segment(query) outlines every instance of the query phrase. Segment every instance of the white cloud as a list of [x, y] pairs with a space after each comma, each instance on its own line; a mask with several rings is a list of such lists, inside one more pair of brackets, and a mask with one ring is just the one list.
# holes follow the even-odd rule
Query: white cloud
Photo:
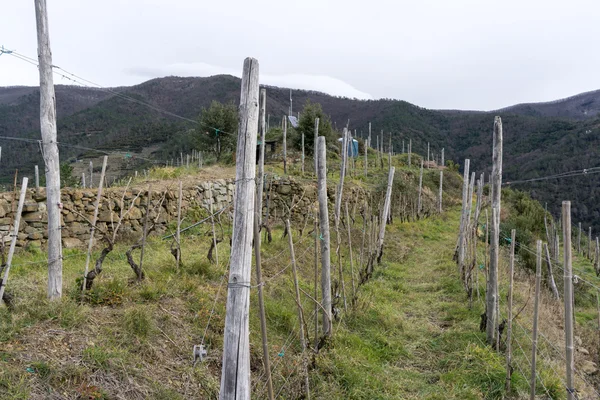
[[[331, 95], [353, 98], [364, 99], [373, 99], [372, 95], [368, 93], [360, 91], [351, 85], [339, 79], [324, 75], [298, 74], [268, 74], [260, 73], [260, 81], [262, 84], [295, 89], [313, 90], [327, 93]], [[201, 62], [194, 63], [177, 63], [159, 67], [139, 67], [128, 69], [124, 72], [149, 79], [152, 78], [172, 75], [179, 76], [209, 76], [221, 74], [227, 74], [240, 77], [240, 70], [208, 64]]]

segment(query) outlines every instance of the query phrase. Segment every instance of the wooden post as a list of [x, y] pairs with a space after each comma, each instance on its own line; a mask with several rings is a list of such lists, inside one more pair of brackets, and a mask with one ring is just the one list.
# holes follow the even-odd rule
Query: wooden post
[[422, 159], [419, 177], [418, 197], [417, 216], [420, 217], [422, 204], [422, 190], [423, 170], [423, 166], [424, 164]]
[[301, 169], [302, 175], [304, 175], [305, 169], [305, 135], [306, 134], [302, 133], [301, 140], [302, 151], [301, 158]]
[[378, 241], [378, 249], [377, 247], [378, 254], [377, 260], [380, 264], [383, 253], [383, 248], [385, 233], [386, 222], [388, 218], [390, 207], [392, 190], [395, 171], [395, 167], [391, 166], [389, 170], [387, 187], [382, 216], [380, 223], [380, 227]]
[[101, 174], [101, 180], [100, 180], [97, 194], [96, 199], [94, 206], [94, 212], [91, 226], [85, 265], [84, 272], [82, 288], [82, 295], [81, 300], [83, 301], [87, 283], [87, 278], [89, 267], [90, 260], [94, 242], [94, 237], [97, 221], [103, 188], [103, 179], [106, 171], [108, 156], [104, 156]]
[[442, 213], [443, 209], [442, 205], [443, 197], [443, 170], [440, 170], [439, 190], [438, 203], [438, 209], [439, 213]]
[[143, 261], [145, 250], [145, 246], [147, 238], [148, 228], [148, 224], [149, 214], [151, 210], [151, 200], [152, 194], [151, 190], [151, 186], [149, 183], [148, 188], [148, 195], [146, 207], [146, 212], [144, 216], [144, 220], [142, 242], [141, 247], [139, 267], [137, 279], [141, 281], [143, 277], [142, 272], [143, 274]]
[[38, 165], [35, 165], [34, 170], [35, 179], [36, 191], [39, 191], [39, 170]]
[[189, 169], [190, 157], [190, 155], [188, 154], [186, 154], [186, 168]]
[[[376, 135], [376, 141], [377, 151], [376, 156], [377, 154], [376, 163], [377, 164], [379, 164], [380, 153], [379, 150], [379, 137], [380, 136]], [[377, 168], [377, 165], [376, 166]]]
[[314, 166], [315, 176], [317, 175], [318, 167], [318, 166], [317, 144], [319, 135], [318, 134], [319, 126], [319, 122], [320, 122], [319, 118], [315, 118], [314, 135], [313, 152], [314, 162]]
[[469, 199], [468, 200], [469, 186], [469, 176], [470, 160], [465, 158], [464, 167], [463, 182], [462, 205], [462, 209], [459, 230], [458, 255], [458, 269], [460, 278], [462, 279], [464, 274], [465, 260], [466, 251], [465, 244], [466, 226], [468, 205]]
[[[314, 297], [315, 301], [314, 310], [314, 351], [318, 353], [318, 312], [319, 308], [318, 303], [318, 283], [319, 281], [318, 277], [319, 251], [319, 235], [317, 215], [315, 215], [314, 220]], [[316, 155], [316, 147], [314, 148], [315, 153]]]
[[492, 180], [492, 210], [491, 233], [490, 256], [490, 263], [488, 285], [486, 294], [487, 330], [487, 338], [488, 344], [493, 345], [495, 341], [497, 333], [497, 318], [496, 311], [498, 276], [499, 248], [500, 223], [501, 201], [502, 167], [502, 144], [503, 140], [502, 133], [502, 122], [500, 117], [495, 117], [493, 137], [493, 155]]
[[354, 269], [352, 243], [351, 227], [350, 225], [351, 221], [349, 215], [348, 207], [348, 203], [346, 201], [345, 206], [345, 214], [346, 222], [348, 237], [348, 245], [350, 262], [351, 270], [352, 295], [352, 304], [354, 304], [356, 300], [356, 289]]
[[368, 148], [370, 144], [369, 143], [368, 139], [367, 138], [364, 142], [364, 157], [365, 155], [364, 162], [364, 172], [365, 178], [367, 178], [368, 172]]
[[[345, 282], [343, 272], [343, 264], [341, 258], [341, 237], [339, 227], [339, 222], [340, 224], [339, 218], [335, 218], [335, 222], [336, 240], [337, 244], [336, 249], [336, 253], [338, 268], [339, 281], [341, 286], [342, 292], [342, 297], [344, 309], [347, 313], [347, 302], [345, 286]], [[342, 197], [336, 190], [336, 199]]]
[[282, 143], [283, 151], [283, 160], [284, 174], [287, 174], [287, 118], [285, 115], [283, 118], [283, 139]]
[[208, 196], [209, 210], [212, 229], [212, 235], [213, 241], [212, 246], [214, 250], [215, 258], [215, 263], [218, 270], [219, 264], [218, 241], [217, 239], [214, 219], [213, 202], [214, 201], [212, 193], [212, 188], [209, 184], [208, 191]]
[[[256, 274], [258, 293], [259, 313], [260, 317], [263, 358], [263, 363], [267, 385], [268, 396], [269, 400], [273, 400], [274, 396], [271, 372], [267, 333], [266, 318], [264, 303], [262, 272], [261, 259], [261, 242], [259, 221], [261, 212], [258, 206], [259, 202], [259, 198], [258, 194], [255, 198], [256, 207], [254, 211], [253, 232]], [[289, 235], [291, 238], [291, 230], [288, 230]], [[264, 88], [261, 92], [261, 98], [264, 91]]]
[[82, 177], [81, 184], [82, 188], [86, 188], [85, 173], [82, 172]]
[[430, 153], [430, 144], [428, 141], [427, 146], [427, 157], [428, 169], [429, 169]]
[[592, 227], [590, 226], [588, 230], [588, 259], [590, 259], [590, 261], [592, 257], [591, 255], [591, 251], [592, 233]]
[[16, 213], [14, 217], [14, 221], [13, 232], [9, 249], [9, 251], [2, 279], [0, 283], [0, 307], [3, 303], [3, 298], [9, 274], [18, 236], [21, 216], [27, 190], [28, 178], [24, 176], [22, 183], [18, 205]]
[[177, 216], [177, 223], [176, 240], [177, 244], [176, 265], [177, 269], [179, 269], [181, 261], [181, 239], [180, 235], [181, 229], [181, 215], [182, 199], [183, 195], [182, 190], [182, 182], [180, 179], [178, 189]]
[[442, 148], [441, 153], [441, 166], [443, 167], [445, 166], [444, 153], [444, 148]]
[[512, 228], [511, 233], [511, 242], [510, 251], [509, 272], [508, 301], [507, 327], [506, 350], [506, 385], [505, 389], [507, 393], [510, 393], [511, 386], [512, 364], [512, 326], [513, 312], [512, 308], [513, 302], [513, 291], [515, 250], [516, 230]]
[[46, 0], [34, 0], [35, 5], [38, 51], [38, 56], [40, 84], [40, 128], [42, 140], [42, 146], [46, 178], [46, 187], [48, 223], [48, 241], [47, 245], [48, 269], [48, 285], [47, 295], [50, 300], [60, 299], [62, 292], [62, 272], [63, 266], [62, 257], [61, 220], [60, 163], [57, 142], [56, 109], [56, 100], [53, 79], [53, 65], [49, 34], [49, 29]]
[[322, 275], [321, 279], [322, 303], [324, 309], [322, 326], [324, 336], [331, 336], [332, 320], [332, 312], [331, 308], [332, 304], [331, 291], [330, 251], [329, 211], [328, 210], [327, 187], [326, 145], [325, 137], [320, 136], [317, 141], [318, 163], [318, 186], [319, 214], [321, 238], [321, 253]]
[[581, 253], [581, 237], [582, 229], [581, 222], [579, 222], [578, 225], [578, 235], [577, 242], [578, 240], [577, 251], [578, 255], [582, 254]]
[[572, 265], [571, 242], [571, 201], [562, 201], [562, 223], [563, 227], [564, 257], [564, 285], [565, 327], [566, 371], [566, 378], [567, 400], [575, 400], [574, 376], [573, 374], [574, 370], [573, 317], [573, 286]]
[[306, 352], [307, 348], [304, 330], [304, 317], [301, 302], [297, 273], [295, 254], [293, 245], [291, 225], [289, 219], [286, 219], [286, 226], [288, 233], [288, 240], [290, 251], [292, 271], [295, 289], [295, 293], [298, 312], [299, 332], [300, 342], [302, 350], [302, 354], [301, 354], [303, 366], [305, 382], [305, 398], [310, 400], [310, 393], [308, 369], [308, 362]]
[[538, 333], [538, 321], [539, 309], [540, 293], [541, 279], [542, 257], [542, 241], [537, 239], [536, 264], [535, 295], [532, 336], [532, 351], [530, 393], [530, 400], [535, 400], [536, 384], [536, 361], [537, 355]]
[[335, 201], [335, 208], [334, 215], [336, 227], [339, 222], [340, 217], [344, 183], [346, 167], [347, 157], [348, 130], [344, 127], [342, 142], [342, 159], [340, 169], [340, 178], [339, 183], [337, 187], [337, 195]]
[[266, 130], [265, 125], [266, 103], [266, 89], [262, 88], [260, 92], [260, 115], [259, 122], [260, 146], [257, 175], [256, 190], [256, 209], [258, 217], [258, 226], [260, 231], [262, 224], [262, 205], [264, 186], [264, 171]]
[[544, 250], [546, 257], [547, 266], [548, 272], [548, 284], [553, 294], [556, 299], [559, 299], [559, 293], [555, 283], [554, 277], [553, 275], [551, 259], [549, 251], [548, 246], [545, 242], [544, 245]]
[[91, 160], [89, 163], [89, 173], [90, 175], [89, 188], [93, 188], [93, 163]]
[[250, 366], [249, 325], [250, 281], [252, 251], [251, 247], [254, 200], [255, 193], [256, 133], [258, 129], [259, 99], [259, 68], [258, 61], [248, 57], [244, 62], [241, 86], [241, 93], [239, 113], [239, 125], [236, 156], [236, 185], [235, 189], [233, 233], [231, 250], [223, 349], [223, 362], [219, 400], [250, 400]]
[[412, 139], [409, 139], [408, 150], [408, 167], [412, 166], [411, 165], [411, 161], [412, 147]]

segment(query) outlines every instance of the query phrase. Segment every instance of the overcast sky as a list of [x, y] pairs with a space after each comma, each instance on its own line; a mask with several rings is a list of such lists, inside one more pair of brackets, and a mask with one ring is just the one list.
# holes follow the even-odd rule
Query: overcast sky
[[[226, 0], [210, 1], [188, 0], [47, 0], [54, 64], [104, 86], [130, 85], [165, 75], [206, 76], [222, 73], [239, 75], [244, 57], [251, 56], [260, 60], [261, 83], [318, 90], [337, 95], [361, 98], [397, 98], [428, 108], [476, 109], [489, 110], [523, 102], [548, 101], [600, 88], [600, 1], [596, 0], [361, 0], [309, 0], [297, 1], [267, 0]], [[0, 44], [31, 57], [37, 58], [33, 0], [9, 0], [3, 6], [0, 27]], [[0, 59], [0, 85], [37, 85], [37, 68], [4, 54]], [[55, 83], [69, 83], [56, 77]]]

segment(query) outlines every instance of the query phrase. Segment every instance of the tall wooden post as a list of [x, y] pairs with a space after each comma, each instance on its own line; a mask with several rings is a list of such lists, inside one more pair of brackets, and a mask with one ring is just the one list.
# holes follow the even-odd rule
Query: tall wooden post
[[57, 143], [56, 108], [55, 94], [53, 80], [53, 69], [52, 56], [49, 35], [49, 29], [46, 0], [34, 0], [36, 17], [40, 87], [40, 126], [42, 141], [42, 145], [45, 168], [48, 223], [48, 242], [47, 246], [48, 260], [48, 298], [52, 300], [60, 298], [62, 294], [62, 258], [61, 220], [60, 168], [59, 153]]
[[260, 230], [262, 223], [262, 205], [264, 186], [264, 171], [266, 130], [265, 125], [266, 103], [266, 89], [262, 88], [260, 92], [260, 113], [259, 124], [260, 144], [256, 188], [256, 205], [258, 216], [258, 225]]
[[438, 209], [439, 213], [442, 213], [443, 209], [442, 205], [443, 197], [443, 170], [440, 170], [439, 190], [438, 203]]
[[506, 384], [505, 391], [510, 394], [512, 369], [512, 328], [513, 312], [512, 308], [513, 302], [513, 293], [514, 271], [516, 231], [516, 229], [511, 229], [511, 241], [510, 252], [509, 271], [508, 302], [507, 325], [506, 352]]
[[387, 187], [382, 216], [380, 223], [380, 227], [378, 241], [378, 246], [377, 250], [378, 254], [377, 260], [380, 264], [383, 253], [383, 248], [385, 233], [386, 222], [388, 219], [390, 207], [392, 190], [395, 171], [395, 167], [391, 166], [389, 170]]
[[21, 216], [26, 194], [28, 182], [28, 178], [24, 176], [22, 183], [19, 200], [16, 213], [14, 219], [13, 233], [11, 238], [11, 242], [7, 259], [6, 264], [4, 268], [4, 273], [2, 279], [0, 283], [0, 306], [1, 306], [9, 274], [18, 236]]
[[571, 201], [562, 201], [562, 223], [563, 227], [564, 257], [564, 279], [565, 333], [566, 365], [566, 380], [567, 400], [575, 400], [574, 375], [574, 363], [573, 310], [573, 287], [572, 264], [571, 237]]
[[325, 137], [320, 136], [317, 142], [318, 164], [318, 187], [319, 215], [321, 238], [321, 253], [322, 275], [321, 279], [322, 303], [324, 309], [323, 320], [323, 333], [326, 337], [331, 335], [332, 321], [332, 314], [331, 281], [330, 258], [330, 240], [329, 217], [327, 193], [327, 177], [326, 154], [326, 146]]
[[[314, 297], [315, 301], [314, 308], [314, 351], [318, 353], [318, 312], [319, 308], [318, 299], [318, 283], [319, 281], [318, 276], [319, 268], [318, 270], [319, 260], [319, 238], [318, 217], [319, 216], [315, 215], [314, 220]], [[315, 146], [314, 150], [315, 154], [317, 149]], [[317, 214], [318, 212], [314, 213]]]
[[94, 237], [97, 221], [103, 188], [103, 180], [107, 166], [107, 162], [108, 156], [104, 156], [103, 161], [101, 176], [101, 180], [100, 180], [97, 194], [96, 199], [94, 206], [94, 212], [91, 226], [85, 265], [82, 289], [82, 301], [86, 288], [88, 271], [89, 269], [89, 265], [94, 242]]
[[427, 146], [427, 159], [428, 169], [429, 169], [430, 153], [430, 144], [428, 141]]
[[548, 285], [553, 293], [554, 296], [558, 301], [559, 297], [559, 293], [554, 279], [550, 254], [547, 243], [544, 243], [544, 252], [545, 252], [548, 271]]
[[577, 242], [578, 240], [577, 251], [578, 255], [582, 254], [581, 253], [581, 237], [582, 229], [581, 222], [579, 222], [578, 225], [578, 233]]
[[259, 99], [259, 61], [248, 57], [244, 62], [241, 86], [238, 135], [236, 157], [236, 182], [234, 204], [233, 230], [224, 335], [222, 373], [219, 400], [250, 400], [250, 359], [249, 336], [249, 307], [250, 299], [251, 249], [253, 213], [255, 192], [256, 134], [258, 129]]
[[182, 199], [183, 195], [182, 186], [182, 182], [180, 179], [178, 187], [177, 216], [177, 225], [176, 238], [177, 246], [176, 261], [176, 265], [177, 269], [179, 269], [181, 261], [181, 217]]
[[39, 191], [39, 170], [38, 165], [35, 165], [34, 169], [35, 181], [36, 191]]
[[490, 246], [490, 263], [488, 285], [486, 294], [487, 332], [487, 340], [490, 345], [494, 344], [497, 333], [496, 323], [497, 325], [496, 304], [498, 300], [497, 295], [498, 261], [499, 263], [499, 247], [501, 200], [502, 168], [502, 154], [503, 146], [502, 123], [501, 118], [497, 116], [494, 121], [493, 144], [492, 190], [493, 188], [492, 199], [491, 243]]
[[536, 363], [537, 355], [538, 333], [538, 322], [539, 308], [540, 292], [541, 280], [542, 258], [542, 241], [537, 239], [536, 262], [535, 296], [533, 320], [532, 339], [532, 358], [531, 367], [530, 400], [535, 400], [536, 384]]
[[468, 200], [469, 186], [469, 176], [470, 160], [465, 158], [464, 167], [463, 182], [462, 205], [462, 209], [459, 230], [458, 255], [458, 269], [460, 278], [462, 279], [464, 274], [464, 267], [466, 251], [465, 241], [466, 237], [466, 226], [468, 205], [469, 199]]
[[409, 139], [408, 150], [408, 167], [412, 166], [411, 165], [411, 161], [412, 147], [412, 139]]
[[[260, 212], [258, 207], [259, 199], [258, 193], [254, 200], [256, 204], [254, 212], [253, 231], [255, 261], [258, 292], [259, 315], [260, 317], [261, 333], [263, 356], [263, 365], [265, 373], [265, 378], [267, 382], [267, 390], [269, 400], [273, 400], [274, 396], [271, 372], [266, 321], [266, 317], [264, 301], [262, 273], [261, 256], [261, 242], [259, 221], [261, 212]], [[288, 230], [290, 236], [292, 230]]]
[[284, 174], [287, 174], [287, 118], [285, 115], [283, 118], [283, 140], [282, 144], [283, 150], [283, 160]]
[[82, 172], [81, 186], [82, 188], [86, 188], [86, 186], [85, 173]]
[[346, 167], [348, 152], [347, 147], [349, 134], [347, 129], [344, 127], [342, 142], [342, 159], [340, 169], [340, 178], [339, 183], [337, 187], [337, 195], [335, 201], [335, 208], [334, 215], [336, 227], [339, 222], [341, 210], [341, 206], [343, 194], [344, 181], [345, 177]]
[[315, 176], [317, 175], [318, 167], [318, 166], [317, 144], [319, 135], [318, 134], [319, 126], [319, 122], [320, 122], [319, 118], [315, 118], [314, 135], [313, 151], [314, 163], [314, 170]]
[[301, 303], [300, 292], [298, 281], [295, 255], [292, 237], [292, 232], [289, 218], [286, 221], [286, 226], [288, 233], [288, 245], [289, 243], [291, 261], [297, 307], [298, 312], [299, 332], [300, 342], [302, 351], [301, 358], [302, 356], [303, 369], [305, 384], [305, 398], [310, 400], [310, 392], [308, 370], [308, 363], [306, 351], [307, 351], [306, 339], [304, 331], [304, 317]]
[[423, 167], [424, 163], [422, 159], [419, 177], [418, 197], [417, 216], [420, 217], [422, 204], [422, 189], [423, 171]]
[[305, 169], [305, 135], [306, 134], [302, 133], [301, 140], [302, 153], [301, 154], [301, 169], [302, 175], [304, 175]]
[[588, 259], [592, 260], [591, 252], [592, 234], [592, 227], [590, 226], [588, 230]]
[[444, 153], [444, 148], [442, 148], [441, 153], [441, 166], [443, 167], [445, 166]]
[[368, 148], [370, 144], [369, 143], [369, 139], [366, 139], [364, 142], [364, 174], [365, 178], [367, 178], [368, 172]]
[[89, 176], [90, 174], [89, 188], [93, 188], [93, 163], [91, 160], [89, 163]]

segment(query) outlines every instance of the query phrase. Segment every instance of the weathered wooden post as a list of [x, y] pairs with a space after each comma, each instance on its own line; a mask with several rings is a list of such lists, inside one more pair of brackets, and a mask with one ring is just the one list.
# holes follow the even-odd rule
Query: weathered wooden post
[[411, 165], [411, 161], [412, 147], [412, 139], [409, 139], [408, 150], [408, 167], [412, 166]]
[[553, 294], [556, 299], [559, 299], [559, 293], [554, 279], [550, 254], [549, 251], [548, 246], [545, 242], [544, 245], [544, 250], [546, 257], [547, 266], [548, 272], [548, 284]]
[[318, 187], [319, 215], [321, 238], [321, 255], [322, 273], [321, 282], [323, 313], [323, 333], [326, 337], [331, 335], [332, 321], [332, 314], [331, 281], [330, 258], [330, 241], [329, 218], [327, 190], [326, 144], [325, 137], [320, 136], [317, 141], [318, 163]]
[[49, 35], [49, 29], [46, 0], [34, 0], [36, 19], [40, 89], [40, 128], [42, 140], [42, 146], [46, 178], [46, 187], [48, 223], [47, 225], [48, 231], [47, 256], [48, 262], [48, 278], [47, 295], [50, 300], [59, 299], [62, 295], [62, 252], [61, 225], [60, 221], [61, 217], [60, 168], [59, 154], [57, 142], [56, 109], [56, 100], [53, 79], [53, 66]]
[[581, 237], [582, 229], [581, 222], [579, 222], [578, 225], [578, 235], [577, 242], [578, 240], [577, 251], [578, 255], [582, 254], [581, 253]]
[[469, 176], [470, 160], [465, 158], [464, 167], [463, 182], [462, 205], [462, 209], [459, 230], [458, 255], [458, 268], [459, 276], [462, 280], [464, 273], [464, 267], [466, 251], [465, 240], [467, 227], [466, 226], [469, 198], [468, 199], [469, 187]]
[[93, 163], [91, 160], [89, 163], [89, 173], [90, 175], [89, 188], [93, 188]]
[[186, 154], [186, 169], [189, 169], [190, 157], [190, 155], [188, 154]]
[[35, 179], [36, 191], [39, 191], [39, 170], [38, 165], [35, 165], [34, 170]]
[[343, 194], [344, 181], [345, 177], [346, 167], [348, 153], [347, 149], [348, 137], [348, 130], [344, 127], [342, 142], [342, 159], [340, 169], [340, 178], [339, 183], [337, 187], [337, 195], [335, 199], [335, 208], [334, 215], [336, 227], [339, 222], [341, 210], [341, 206]]
[[530, 400], [535, 400], [536, 384], [536, 363], [537, 355], [538, 333], [538, 323], [539, 307], [540, 293], [541, 279], [542, 257], [542, 241], [537, 239], [536, 262], [535, 296], [533, 318], [532, 341], [531, 377], [530, 388]]
[[94, 212], [93, 217], [91, 223], [90, 236], [88, 244], [84, 273], [82, 288], [82, 295], [81, 300], [83, 301], [87, 283], [87, 278], [89, 267], [90, 260], [94, 242], [94, 238], [97, 221], [103, 188], [103, 179], [106, 171], [108, 156], [104, 156], [101, 174], [101, 180], [100, 180], [97, 194], [96, 199], [94, 206]]
[[427, 159], [428, 169], [429, 169], [430, 153], [430, 144], [428, 141], [427, 146]]
[[[318, 285], [319, 279], [318, 280], [319, 251], [319, 238], [318, 215], [318, 211], [316, 211], [314, 219], [314, 297], [315, 301], [314, 308], [314, 351], [318, 353], [318, 312], [319, 308], [318, 299]], [[317, 148], [316, 147], [312, 150], [316, 153]]]
[[13, 233], [11, 238], [11, 242], [7, 259], [6, 264], [4, 268], [4, 273], [2, 279], [0, 283], [0, 307], [3, 303], [3, 298], [9, 274], [18, 236], [21, 216], [27, 190], [28, 178], [24, 176], [22, 183], [19, 200], [16, 213], [14, 219]]
[[264, 186], [264, 172], [266, 129], [265, 125], [266, 103], [266, 89], [262, 88], [260, 92], [260, 111], [259, 124], [260, 146], [257, 175], [256, 190], [256, 209], [258, 217], [258, 226], [260, 231], [262, 224], [262, 205]]
[[441, 166], [443, 167], [445, 166], [444, 153], [444, 148], [442, 148], [441, 153]]
[[512, 364], [512, 328], [513, 312], [512, 308], [513, 302], [513, 292], [514, 270], [515, 250], [516, 230], [512, 228], [511, 233], [510, 260], [509, 261], [509, 275], [508, 298], [507, 330], [506, 347], [506, 384], [505, 389], [507, 393], [510, 393], [511, 386]]
[[300, 295], [300, 291], [298, 281], [295, 255], [292, 237], [292, 232], [289, 218], [286, 221], [286, 226], [288, 233], [288, 242], [290, 250], [291, 264], [295, 290], [295, 294], [298, 312], [299, 332], [300, 342], [302, 350], [302, 354], [301, 354], [303, 366], [303, 371], [305, 383], [305, 395], [306, 399], [310, 399], [310, 393], [308, 369], [308, 363], [306, 351], [307, 351], [306, 339], [304, 331], [304, 327], [305, 325], [303, 312]]
[[317, 144], [319, 135], [318, 134], [319, 126], [319, 122], [320, 122], [319, 118], [315, 118], [314, 135], [313, 152], [314, 162], [314, 166], [315, 176], [317, 175], [318, 167], [318, 166]]
[[176, 238], [177, 246], [176, 261], [176, 265], [177, 269], [179, 269], [181, 261], [181, 217], [182, 199], [183, 195], [182, 186], [182, 182], [180, 179], [178, 187], [177, 216], [177, 225]]
[[287, 118], [285, 115], [283, 118], [283, 139], [282, 143], [283, 151], [283, 160], [284, 174], [287, 174]]
[[423, 166], [424, 164], [422, 159], [419, 177], [418, 197], [417, 216], [420, 217], [422, 204], [422, 190], [423, 170]]
[[304, 175], [305, 169], [305, 143], [304, 145], [305, 139], [305, 135], [306, 134], [302, 133], [301, 140], [302, 153], [301, 154], [301, 171], [302, 175]]
[[380, 226], [378, 241], [378, 247], [377, 249], [378, 255], [377, 259], [378, 263], [381, 263], [383, 252], [383, 248], [385, 233], [386, 222], [388, 218], [390, 207], [392, 190], [395, 171], [395, 167], [391, 166], [389, 170], [387, 188], [386, 193]]
[[241, 86], [238, 135], [236, 157], [236, 185], [235, 189], [233, 230], [224, 335], [222, 373], [219, 400], [250, 400], [250, 359], [249, 336], [249, 318], [252, 226], [255, 190], [256, 134], [258, 129], [259, 99], [259, 68], [258, 61], [248, 57], [244, 62]]
[[494, 121], [493, 142], [493, 163], [491, 181], [492, 191], [492, 210], [491, 233], [490, 256], [490, 266], [488, 274], [488, 283], [486, 295], [487, 331], [487, 338], [488, 344], [493, 345], [495, 341], [497, 333], [497, 317], [496, 313], [498, 298], [497, 292], [498, 284], [499, 241], [500, 229], [501, 197], [502, 171], [502, 156], [503, 144], [502, 123], [501, 118], [497, 116]]
[[81, 186], [82, 188], [86, 188], [85, 174], [83, 171], [82, 173]]
[[592, 234], [592, 228], [593, 227], [589, 226], [588, 233], [588, 259], [592, 260], [591, 252]]
[[364, 172], [365, 178], [367, 178], [368, 172], [368, 148], [370, 144], [368, 139], [367, 138], [364, 142]]
[[564, 257], [564, 281], [565, 329], [566, 369], [566, 380], [567, 400], [575, 400], [574, 375], [574, 364], [573, 309], [573, 286], [572, 265], [571, 242], [571, 201], [562, 201], [562, 223], [563, 227]]
[[442, 213], [443, 209], [442, 205], [443, 195], [443, 170], [440, 170], [439, 190], [438, 203], [438, 209], [439, 213]]

